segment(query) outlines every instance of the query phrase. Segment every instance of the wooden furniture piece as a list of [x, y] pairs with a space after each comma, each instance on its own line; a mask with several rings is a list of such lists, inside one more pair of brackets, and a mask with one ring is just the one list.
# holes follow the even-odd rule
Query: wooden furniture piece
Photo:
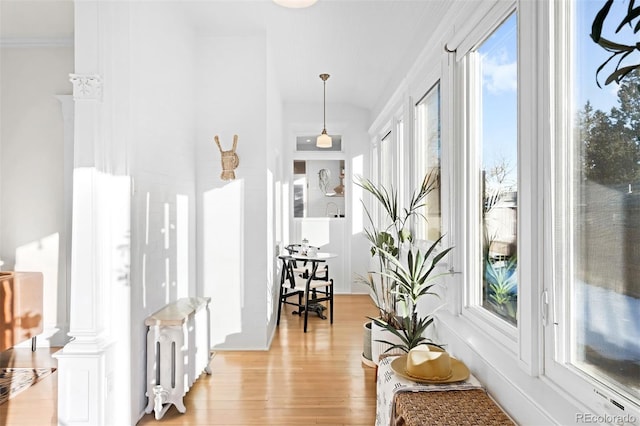
[[31, 338], [32, 344], [32, 351], [35, 351], [37, 335], [43, 332], [43, 275], [39, 272], [20, 272], [6, 271], [0, 273], [0, 317], [0, 352], [8, 349]]
[[202, 372], [211, 373], [209, 366], [210, 358], [210, 335], [209, 331], [210, 317], [209, 306], [210, 298], [199, 297], [197, 298], [183, 298], [167, 305], [147, 318], [144, 324], [148, 326], [147, 341], [147, 390], [148, 404], [145, 410], [147, 414], [155, 410], [155, 418], [159, 420], [173, 403], [181, 414], [187, 411], [182, 398]]

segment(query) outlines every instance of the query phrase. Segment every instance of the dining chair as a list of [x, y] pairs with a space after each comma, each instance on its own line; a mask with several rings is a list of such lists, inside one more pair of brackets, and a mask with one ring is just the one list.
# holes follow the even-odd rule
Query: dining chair
[[[306, 273], [310, 273], [310, 268], [307, 261], [301, 261], [299, 262], [294, 259], [294, 263], [293, 267], [295, 272], [304, 274]], [[290, 255], [302, 252], [302, 244], [288, 244], [285, 248]], [[316, 270], [316, 278], [321, 279], [328, 280], [328, 265], [324, 264], [324, 268]], [[314, 248], [316, 252], [320, 251], [320, 247], [309, 246], [309, 248]]]
[[[283, 304], [297, 306], [298, 310], [292, 314], [302, 315], [304, 311], [304, 332], [307, 332], [309, 311], [315, 312], [322, 319], [327, 319], [323, 312], [325, 308], [320, 302], [328, 302], [330, 322], [333, 325], [333, 305], [334, 301], [333, 280], [329, 275], [328, 265], [318, 266], [321, 262], [312, 260], [304, 261], [296, 260], [292, 255], [300, 250], [300, 245], [290, 245], [285, 248], [291, 254], [279, 256], [282, 266], [279, 295], [279, 301], [277, 325], [279, 325]], [[297, 303], [289, 300], [293, 296], [298, 298]]]
[[[279, 295], [279, 301], [277, 321], [277, 325], [279, 326], [281, 314], [283, 304], [293, 305], [298, 307], [298, 311], [293, 311], [293, 314], [301, 315], [303, 307], [303, 298], [306, 284], [306, 280], [302, 278], [301, 273], [296, 271], [295, 267], [296, 263], [294, 259], [289, 255], [281, 255], [277, 257], [281, 260], [281, 273]], [[297, 297], [297, 303], [288, 300], [293, 297]]]

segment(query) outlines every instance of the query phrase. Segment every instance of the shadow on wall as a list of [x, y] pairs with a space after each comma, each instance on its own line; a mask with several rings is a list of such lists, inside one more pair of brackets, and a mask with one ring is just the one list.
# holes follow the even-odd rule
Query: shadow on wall
[[212, 298], [211, 306], [212, 336], [211, 343], [213, 347], [225, 342], [230, 335], [242, 333], [242, 315], [244, 296], [244, 210], [245, 184], [243, 179], [237, 179], [219, 188], [209, 190], [203, 194], [203, 253], [202, 257], [203, 267], [203, 294]]

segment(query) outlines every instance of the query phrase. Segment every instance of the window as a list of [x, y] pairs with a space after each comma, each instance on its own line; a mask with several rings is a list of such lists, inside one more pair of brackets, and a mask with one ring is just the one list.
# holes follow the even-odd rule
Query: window
[[475, 187], [480, 195], [477, 199], [478, 237], [477, 257], [479, 274], [478, 281], [482, 286], [474, 302], [511, 325], [517, 325], [518, 272], [517, 268], [518, 248], [517, 229], [518, 213], [517, 209], [518, 197], [518, 156], [517, 41], [517, 20], [515, 12], [509, 17], [475, 50], [469, 54], [472, 98], [475, 102], [471, 119], [471, 139], [475, 156]]
[[[599, 88], [596, 79], [597, 68], [611, 55], [590, 39], [594, 18], [603, 5], [604, 1], [581, 1], [573, 3], [565, 18], [567, 42], [564, 86], [558, 96], [559, 112], [564, 107], [569, 113], [560, 124], [556, 147], [554, 228], [557, 230], [555, 261], [555, 301], [557, 330], [553, 337], [554, 354], [550, 355], [559, 365], [568, 365], [598, 393], [626, 413], [635, 405], [636, 411], [640, 392], [640, 117], [640, 73], [636, 69], [619, 83], [603, 84], [618, 60], [611, 61], [598, 76]], [[627, 4], [614, 2], [604, 25], [603, 37], [618, 43], [635, 45], [637, 38], [626, 25], [616, 34], [615, 29], [627, 12]]]
[[415, 182], [420, 183], [426, 177], [433, 179], [436, 185], [434, 190], [427, 195], [422, 213], [427, 221], [418, 220], [416, 224], [416, 236], [421, 239], [435, 241], [441, 236], [441, 195], [440, 182], [441, 144], [440, 113], [440, 82], [433, 86], [415, 106], [415, 121], [416, 125], [414, 153]]
[[381, 139], [380, 146], [380, 184], [389, 190], [394, 185], [393, 172], [394, 172], [393, 163], [395, 157], [393, 151], [391, 132], [390, 131]]
[[[379, 174], [379, 184], [391, 192], [393, 187], [395, 191], [395, 183], [393, 179], [393, 163], [395, 160], [393, 149], [391, 131], [388, 131], [380, 142]], [[379, 226], [384, 227], [388, 226], [390, 224], [385, 222], [387, 218], [382, 209], [378, 209], [378, 220]]]

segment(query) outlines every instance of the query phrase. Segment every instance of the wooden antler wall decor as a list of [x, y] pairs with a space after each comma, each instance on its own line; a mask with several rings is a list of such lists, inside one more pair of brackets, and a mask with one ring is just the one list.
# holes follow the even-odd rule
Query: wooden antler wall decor
[[236, 151], [238, 135], [234, 135], [233, 142], [233, 146], [231, 150], [225, 151], [222, 148], [217, 135], [214, 138], [217, 145], [221, 154], [222, 172], [220, 176], [222, 180], [231, 180], [235, 179], [235, 175], [234, 171], [239, 164], [239, 158], [235, 151]]

